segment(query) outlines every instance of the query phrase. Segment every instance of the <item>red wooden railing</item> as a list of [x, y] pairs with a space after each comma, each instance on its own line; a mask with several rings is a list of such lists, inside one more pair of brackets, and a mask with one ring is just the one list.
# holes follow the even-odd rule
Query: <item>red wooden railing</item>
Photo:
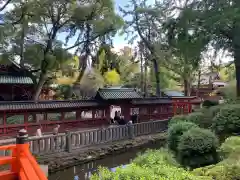
[[11, 150], [11, 155], [9, 156], [1, 156], [0, 159], [0, 166], [5, 165], [10, 165], [10, 169], [8, 170], [0, 171], [0, 180], [17, 180], [15, 179], [22, 180], [47, 180], [46, 176], [31, 153], [29, 149], [29, 145], [26, 141], [28, 136], [26, 130], [23, 129], [19, 131], [19, 134], [16, 141], [17, 143], [13, 145], [0, 146], [0, 150]]

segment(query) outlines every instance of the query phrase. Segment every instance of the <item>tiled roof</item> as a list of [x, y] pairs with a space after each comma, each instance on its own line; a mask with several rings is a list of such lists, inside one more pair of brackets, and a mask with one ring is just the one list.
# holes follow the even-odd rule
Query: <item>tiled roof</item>
[[75, 100], [73, 101], [42, 101], [36, 102], [36, 103], [31, 101], [21, 102], [0, 102], [0, 111], [17, 110], [26, 110], [43, 109], [52, 109], [71, 108], [88, 107], [99, 106], [99, 103], [95, 102], [97, 101], [89, 100]]
[[31, 78], [30, 77], [26, 77], [22, 76], [23, 77], [19, 76], [21, 77], [17, 76], [13, 76], [1, 75], [0, 78], [0, 84], [33, 84], [33, 82]]
[[133, 89], [131, 88], [102, 88], [104, 89], [100, 89], [99, 88], [98, 93], [101, 97], [102, 98], [107, 100], [108, 99], [138, 99], [143, 97]]

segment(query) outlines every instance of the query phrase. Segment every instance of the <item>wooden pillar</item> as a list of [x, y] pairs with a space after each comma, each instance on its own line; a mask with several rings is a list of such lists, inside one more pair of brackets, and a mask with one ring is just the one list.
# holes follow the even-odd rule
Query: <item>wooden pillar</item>
[[6, 111], [4, 111], [3, 116], [3, 127], [4, 127], [3, 131], [4, 135], [7, 133], [6, 130], [6, 124], [7, 126], [6, 119]]
[[192, 103], [190, 102], [188, 102], [188, 113], [191, 113], [192, 111]]
[[111, 109], [110, 106], [106, 106], [108, 107], [105, 107], [105, 122], [109, 124], [110, 124], [110, 120], [111, 116], [110, 117], [111, 113]]
[[27, 131], [28, 125], [28, 114], [26, 110], [24, 113], [24, 126]]
[[175, 103], [174, 100], [172, 106], [173, 104], [173, 115], [176, 115], [177, 107], [176, 101]]
[[131, 112], [131, 107], [125, 104], [123, 105], [121, 105], [122, 114], [123, 114], [125, 120], [128, 121], [131, 119], [131, 115], [129, 114], [131, 114], [130, 110]]
[[76, 113], [76, 120], [80, 120], [81, 119], [81, 115], [82, 111], [81, 110], [77, 110]]

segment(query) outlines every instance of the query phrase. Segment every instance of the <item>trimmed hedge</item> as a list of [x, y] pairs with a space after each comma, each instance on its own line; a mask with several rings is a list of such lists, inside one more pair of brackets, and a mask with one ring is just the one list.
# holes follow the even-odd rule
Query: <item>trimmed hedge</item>
[[236, 158], [232, 159], [228, 158], [228, 159], [222, 161], [217, 164], [195, 169], [191, 172], [194, 172], [192, 173], [198, 176], [207, 176], [215, 180], [239, 180], [240, 178], [240, 162], [239, 164], [240, 158]]
[[223, 158], [228, 158], [229, 156], [233, 156], [240, 154], [240, 137], [236, 136], [232, 136], [228, 138], [227, 138], [223, 144], [221, 146], [219, 150], [220, 153]]
[[161, 149], [159, 150], [148, 150], [142, 154], [138, 155], [132, 162], [137, 165], [143, 167], [141, 166], [146, 166], [146, 165], [150, 167], [154, 165], [158, 165], [163, 164], [172, 166], [176, 167], [180, 167], [180, 164], [176, 161], [175, 156], [166, 149]]
[[140, 155], [130, 164], [123, 168], [120, 167], [116, 169], [116, 172], [112, 172], [105, 168], [99, 168], [99, 171], [92, 176], [90, 180], [100, 180], [98, 179], [105, 180], [211, 180], [211, 178], [207, 177], [200, 176], [194, 175], [190, 172], [183, 169], [177, 166], [179, 166], [173, 158], [173, 154], [170, 153], [166, 150], [163, 149], [159, 150], [150, 150], [145, 153]]
[[189, 122], [187, 122], [181, 121], [171, 125], [168, 129], [167, 141], [169, 149], [175, 152], [176, 153], [177, 153], [177, 149], [180, 137], [184, 134], [183, 133], [194, 127], [198, 127], [195, 123]]
[[204, 166], [212, 164], [217, 162], [218, 160], [217, 149], [219, 144], [218, 139], [215, 135], [214, 133], [209, 130], [200, 128], [196, 127], [198, 128], [192, 128], [181, 136], [178, 147], [178, 158], [180, 163], [185, 167], [195, 168]]
[[168, 125], [169, 123], [169, 127], [170, 126], [181, 121], [181, 122], [184, 121], [188, 121], [188, 117], [187, 116], [189, 115], [175, 115], [177, 116], [173, 116], [169, 122]]
[[196, 124], [201, 127], [206, 128], [210, 127], [212, 123], [211, 124], [210, 118], [207, 118], [206, 114], [205, 114], [202, 112], [194, 112], [192, 113], [191, 113], [187, 115], [181, 115], [175, 116], [170, 120], [169, 125], [170, 126], [171, 126], [176, 123], [181, 122], [191, 122]]
[[213, 119], [212, 129], [218, 134], [225, 135], [230, 135], [234, 133], [239, 133], [240, 131], [240, 106], [238, 105], [230, 105], [226, 106], [223, 106]]

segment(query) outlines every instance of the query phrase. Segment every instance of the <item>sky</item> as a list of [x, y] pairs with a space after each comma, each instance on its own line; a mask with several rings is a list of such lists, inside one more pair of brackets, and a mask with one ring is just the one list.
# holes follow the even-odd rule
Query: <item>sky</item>
[[[120, 36], [118, 35], [114, 38], [113, 43], [114, 47], [117, 49], [119, 49], [125, 46], [126, 44], [127, 46], [127, 41], [125, 39], [126, 36], [122, 35], [124, 36]], [[129, 0], [115, 0], [115, 4], [116, 12], [120, 13], [119, 12], [118, 8], [119, 6], [123, 7], [127, 4]]]

